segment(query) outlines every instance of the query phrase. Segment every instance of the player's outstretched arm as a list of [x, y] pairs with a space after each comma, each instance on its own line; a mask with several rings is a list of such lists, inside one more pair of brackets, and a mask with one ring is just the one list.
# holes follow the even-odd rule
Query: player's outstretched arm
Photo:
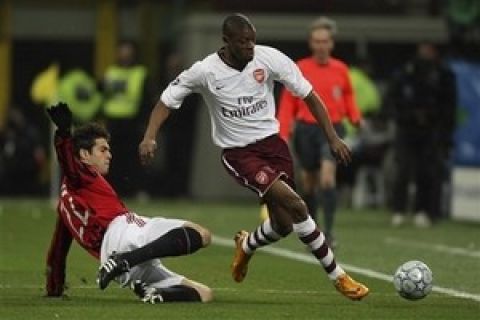
[[67, 184], [71, 186], [78, 186], [86, 176], [81, 174], [80, 169], [82, 165], [75, 157], [73, 150], [73, 144], [71, 136], [72, 118], [72, 113], [69, 108], [69, 106], [65, 103], [61, 102], [55, 105], [54, 105], [47, 109], [47, 113], [51, 120], [57, 128], [55, 135], [55, 148], [57, 155], [58, 161], [64, 176], [67, 177]]
[[155, 106], [150, 116], [147, 128], [144, 135], [143, 139], [139, 146], [139, 153], [142, 164], [146, 164], [150, 163], [154, 156], [155, 150], [157, 149], [156, 138], [158, 131], [170, 114], [170, 110], [160, 99]]
[[335, 157], [344, 164], [348, 164], [351, 160], [351, 154], [349, 149], [345, 143], [339, 138], [334, 129], [327, 112], [324, 103], [313, 89], [307, 96], [304, 100], [308, 106], [312, 114], [316, 120], [323, 130], [328, 140], [331, 149]]

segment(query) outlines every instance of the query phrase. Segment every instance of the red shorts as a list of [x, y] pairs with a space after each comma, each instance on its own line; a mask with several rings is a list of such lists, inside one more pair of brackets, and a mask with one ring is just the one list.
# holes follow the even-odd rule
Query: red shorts
[[276, 180], [281, 179], [285, 181], [288, 185], [295, 189], [293, 166], [292, 159], [287, 144], [277, 135], [273, 135], [254, 143], [244, 147], [224, 149], [222, 153], [222, 161], [224, 166], [227, 171], [238, 183], [249, 188], [255, 192], [262, 198]]

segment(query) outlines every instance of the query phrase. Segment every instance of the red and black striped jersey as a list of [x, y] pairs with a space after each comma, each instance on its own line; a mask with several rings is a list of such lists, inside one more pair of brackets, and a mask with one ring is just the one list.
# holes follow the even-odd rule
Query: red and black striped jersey
[[103, 237], [109, 224], [114, 218], [129, 211], [106, 179], [91, 166], [81, 162], [75, 157], [71, 137], [62, 137], [56, 134], [55, 141], [55, 146], [63, 177], [62, 179], [61, 192], [57, 210], [63, 222], [77, 242], [91, 254], [98, 258]]

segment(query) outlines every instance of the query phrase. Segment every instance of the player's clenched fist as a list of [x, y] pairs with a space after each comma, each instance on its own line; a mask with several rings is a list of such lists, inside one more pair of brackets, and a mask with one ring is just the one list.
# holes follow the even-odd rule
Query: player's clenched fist
[[72, 124], [72, 113], [67, 104], [60, 101], [59, 103], [47, 109], [47, 113], [52, 121], [56, 126], [60, 132], [69, 132], [71, 128]]
[[139, 146], [139, 152], [141, 163], [145, 165], [150, 163], [152, 160], [154, 156], [155, 152], [157, 148], [157, 144], [155, 140], [153, 139], [143, 139]]
[[337, 136], [337, 137], [333, 139], [330, 143], [330, 147], [333, 154], [337, 160], [345, 165], [348, 165], [351, 161], [351, 152], [347, 145], [346, 145], [344, 141]]

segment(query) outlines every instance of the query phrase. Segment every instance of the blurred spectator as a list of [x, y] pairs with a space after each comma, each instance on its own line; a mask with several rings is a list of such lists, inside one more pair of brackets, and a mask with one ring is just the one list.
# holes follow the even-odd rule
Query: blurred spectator
[[30, 95], [32, 100], [35, 104], [40, 105], [46, 107], [50, 105], [56, 101], [58, 97], [58, 85], [60, 74], [60, 64], [56, 62], [52, 62], [48, 67], [37, 74], [32, 81], [30, 91]]
[[349, 68], [349, 73], [354, 93], [360, 93], [355, 95], [355, 101], [362, 113], [362, 117], [370, 117], [375, 115], [379, 112], [382, 102], [380, 93], [375, 82], [371, 77], [372, 70], [370, 62], [366, 59], [361, 59], [354, 65]]
[[11, 107], [9, 111], [6, 126], [0, 133], [0, 146], [1, 150], [0, 159], [0, 194], [5, 195], [31, 195], [37, 193], [41, 190], [41, 179], [42, 170], [47, 170], [48, 164], [45, 147], [41, 143], [41, 138], [37, 129], [33, 124], [28, 122], [22, 113], [19, 108]]
[[[321, 194], [324, 216], [323, 228], [329, 245], [334, 247], [333, 228], [337, 202], [336, 185], [336, 161], [331, 153], [327, 139], [304, 101], [295, 97], [286, 90], [283, 91], [279, 105], [278, 117], [280, 124], [280, 134], [284, 140], [289, 140], [293, 119], [295, 122], [294, 148], [301, 167], [301, 177], [304, 194], [303, 198], [310, 214], [316, 221], [316, 213], [318, 205], [318, 190]], [[334, 36], [336, 32], [336, 22], [323, 16], [314, 21], [310, 29], [309, 38], [309, 44], [312, 55], [296, 62], [306, 79], [310, 81], [314, 89], [326, 104], [328, 113], [337, 133], [342, 139], [345, 135], [345, 129], [341, 121], [346, 117], [354, 126], [359, 126], [361, 122], [361, 114], [356, 104], [347, 66], [341, 61], [331, 56], [334, 45]]]
[[142, 138], [144, 126], [152, 104], [149, 84], [146, 67], [138, 63], [137, 59], [138, 55], [136, 45], [129, 41], [123, 41], [118, 44], [116, 63], [106, 69], [103, 81], [103, 88], [105, 99], [102, 112], [105, 118], [107, 127], [111, 134], [111, 144], [112, 154], [116, 154], [109, 176], [109, 180], [121, 196], [134, 196], [143, 191], [144, 179], [137, 155], [138, 153], [137, 147]]
[[436, 47], [429, 43], [422, 43], [418, 45], [416, 57], [410, 61], [393, 77], [389, 92], [389, 102], [394, 122], [396, 126], [395, 146], [396, 166], [396, 174], [394, 179], [392, 208], [394, 212], [392, 219], [392, 225], [397, 226], [404, 224], [408, 203], [408, 192], [410, 183], [413, 182], [416, 188], [416, 194], [414, 206], [415, 217], [413, 222], [420, 227], [427, 227], [440, 217], [440, 204], [442, 185], [445, 174], [445, 163], [448, 158], [452, 146], [453, 132], [455, 124], [456, 90], [454, 75], [441, 61]]
[[[363, 121], [362, 130], [358, 130], [349, 122], [344, 120], [343, 123], [347, 132], [346, 140], [352, 148], [354, 161], [348, 166], [339, 167], [338, 172], [338, 178], [339, 188], [343, 190], [343, 195], [348, 194], [348, 200], [351, 200], [354, 207], [374, 207], [381, 206], [384, 202], [385, 196], [383, 190], [384, 189], [382, 167], [385, 154], [391, 139], [384, 120], [381, 116], [381, 107], [382, 101], [380, 91], [372, 77], [372, 70], [370, 62], [366, 59], [362, 59], [348, 69], [356, 102], [362, 114]], [[353, 187], [353, 197], [349, 194]]]
[[82, 124], [86, 123], [94, 119], [97, 115], [100, 109], [102, 101], [102, 95], [97, 89], [97, 85], [95, 79], [85, 71], [77, 68], [75, 68], [66, 72], [60, 79], [57, 90], [58, 90], [58, 100], [65, 102], [70, 106], [73, 116], [74, 123]]
[[447, 0], [444, 12], [447, 18], [447, 23], [449, 34], [449, 40], [452, 45], [452, 48], [455, 54], [468, 59], [479, 61], [480, 59], [480, 0]]

